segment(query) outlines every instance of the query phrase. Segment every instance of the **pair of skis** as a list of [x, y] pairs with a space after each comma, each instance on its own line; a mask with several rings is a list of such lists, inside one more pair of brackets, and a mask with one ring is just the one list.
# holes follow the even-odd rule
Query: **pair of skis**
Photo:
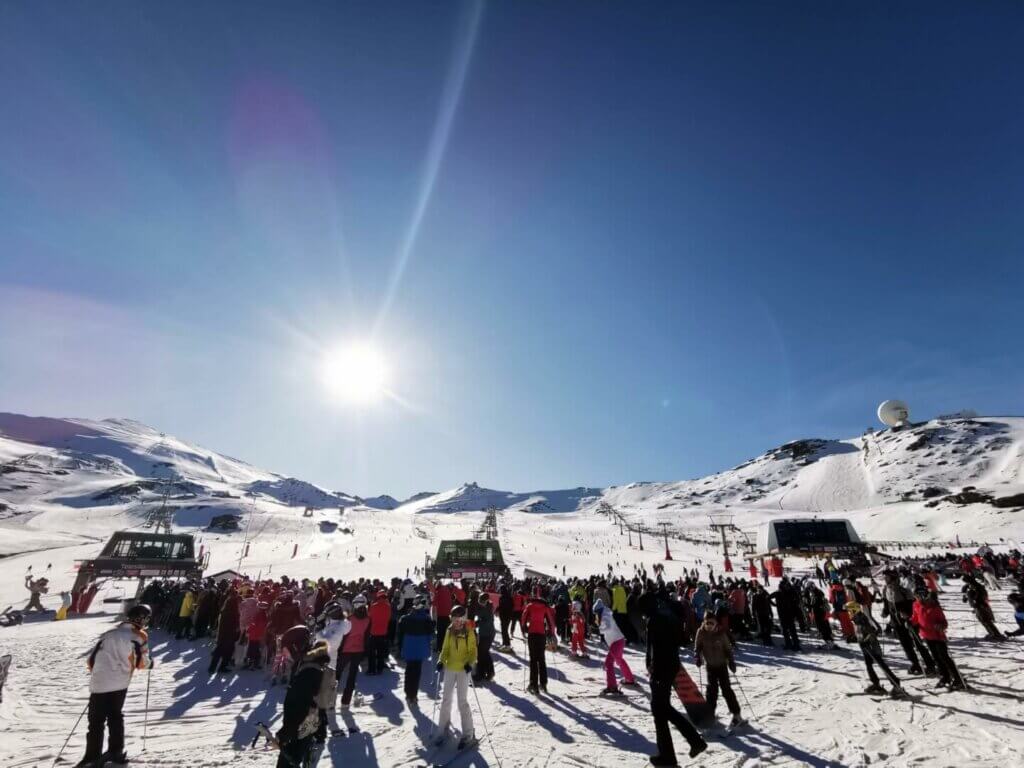
[[457, 749], [457, 751], [446, 759], [439, 761], [437, 759], [445, 747], [445, 743], [443, 743], [425, 757], [424, 768], [447, 768], [466, 755], [476, 752], [479, 745], [479, 740], [474, 737], [465, 744]]

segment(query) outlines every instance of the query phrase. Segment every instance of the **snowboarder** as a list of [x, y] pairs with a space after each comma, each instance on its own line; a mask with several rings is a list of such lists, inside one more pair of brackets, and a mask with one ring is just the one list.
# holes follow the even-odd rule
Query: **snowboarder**
[[[152, 611], [148, 605], [140, 603], [129, 610], [124, 621], [102, 635], [88, 656], [88, 666], [90, 670], [88, 724], [85, 755], [75, 768], [97, 768], [106, 761], [125, 762], [123, 706], [133, 674], [138, 669], [152, 669], [153, 663], [150, 654], [146, 629], [152, 617]], [[108, 750], [103, 752], [104, 726], [109, 730]]]
[[683, 633], [682, 618], [674, 614], [670, 603], [660, 600], [650, 592], [640, 597], [640, 607], [647, 621], [646, 634], [647, 638], [646, 667], [649, 675], [651, 691], [651, 710], [654, 721], [658, 753], [649, 758], [653, 766], [677, 766], [675, 750], [669, 725], [674, 725], [686, 739], [690, 747], [690, 757], [695, 757], [707, 748], [707, 744], [688, 718], [674, 708], [671, 703], [671, 695], [676, 677], [680, 669], [679, 653], [680, 639]]
[[299, 768], [307, 765], [309, 756], [314, 746], [314, 737], [321, 728], [320, 695], [325, 668], [329, 661], [329, 652], [325, 644], [320, 644], [301, 659], [295, 675], [290, 684], [284, 700], [282, 727], [275, 736], [281, 748], [276, 768]]
[[475, 734], [468, 693], [472, 668], [477, 659], [476, 637], [472, 626], [466, 621], [466, 608], [457, 604], [450, 613], [450, 624], [446, 632], [437, 664], [438, 673], [443, 672], [443, 691], [438, 721], [433, 740], [436, 745], [444, 744], [447, 734], [447, 728], [450, 721], [453, 696], [457, 695], [462, 731], [458, 747], [460, 751], [472, 744]]

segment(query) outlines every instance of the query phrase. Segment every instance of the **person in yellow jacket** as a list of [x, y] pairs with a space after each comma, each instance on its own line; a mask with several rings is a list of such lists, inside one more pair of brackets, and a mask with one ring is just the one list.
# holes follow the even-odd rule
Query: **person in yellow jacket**
[[468, 691], [472, 669], [477, 660], [477, 643], [473, 624], [467, 620], [465, 606], [457, 605], [452, 608], [449, 625], [442, 646], [437, 665], [438, 673], [444, 672], [442, 697], [439, 717], [434, 736], [435, 745], [443, 744], [447, 737], [447, 728], [450, 722], [453, 693], [457, 692], [462, 734], [457, 748], [461, 750], [475, 742], [474, 724], [468, 698]]
[[196, 605], [196, 600], [195, 591], [190, 587], [184, 593], [178, 615], [176, 638], [181, 639], [186, 635], [191, 638], [192, 634], [192, 618]]
[[612, 611], [615, 623], [623, 634], [627, 644], [632, 643], [637, 641], [637, 635], [628, 615], [628, 593], [621, 579], [619, 579], [614, 584], [611, 591], [612, 601]]

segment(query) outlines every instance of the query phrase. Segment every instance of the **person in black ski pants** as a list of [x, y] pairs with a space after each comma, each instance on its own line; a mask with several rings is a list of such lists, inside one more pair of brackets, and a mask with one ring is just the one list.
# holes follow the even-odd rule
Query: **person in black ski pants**
[[506, 648], [510, 647], [511, 641], [509, 629], [513, 621], [514, 607], [514, 603], [510, 587], [503, 582], [499, 589], [498, 611], [502, 637], [502, 646]]
[[773, 594], [771, 599], [777, 610], [784, 641], [784, 648], [789, 650], [800, 651], [800, 644], [796, 626], [797, 618], [801, 611], [799, 594], [785, 575], [780, 581], [777, 591]]
[[658, 753], [649, 759], [654, 766], [673, 766], [677, 764], [670, 724], [677, 728], [690, 745], [690, 756], [694, 757], [707, 748], [707, 743], [687, 717], [673, 707], [671, 701], [676, 676], [680, 668], [679, 647], [684, 617], [674, 611], [674, 607], [668, 599], [649, 592], [640, 597], [640, 609], [646, 620], [646, 635], [647, 639], [646, 666], [649, 674], [651, 691], [651, 710], [654, 721]]
[[891, 695], [895, 697], [903, 697], [905, 693], [898, 679], [884, 660], [880, 644], [878, 640], [878, 626], [867, 614], [862, 611], [860, 605], [854, 602], [849, 602], [844, 607], [850, 615], [853, 622], [857, 640], [861, 648], [868, 676], [872, 683], [865, 692], [882, 694], [886, 692], [879, 679], [874, 669], [874, 665], [878, 666], [886, 676], [892, 686]]

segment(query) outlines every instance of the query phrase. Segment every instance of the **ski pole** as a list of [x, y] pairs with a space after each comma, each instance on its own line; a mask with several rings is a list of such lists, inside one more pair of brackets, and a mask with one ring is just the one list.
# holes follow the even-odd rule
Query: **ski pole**
[[89, 704], [87, 703], [68, 736], [60, 750], [55, 758], [53, 765], [56, 766], [75, 731], [88, 710]]
[[440, 671], [435, 671], [434, 697], [434, 701], [431, 719], [431, 723], [436, 727], [436, 720], [438, 705], [440, 694], [439, 688], [441, 675]]
[[144, 726], [142, 744], [142, 751], [146, 752], [146, 744], [148, 725], [148, 718], [149, 700], [151, 679], [152, 665], [148, 668], [147, 677], [144, 716]]
[[498, 768], [502, 768], [502, 764], [498, 755], [485, 720], [475, 684], [470, 674], [470, 685], [472, 689], [480, 717], [485, 733], [487, 739], [497, 762]]
[[739, 689], [749, 712], [751, 720], [757, 720], [757, 719], [753, 712], [752, 708], [740, 682], [738, 675], [735, 675], [735, 679], [737, 686]]

